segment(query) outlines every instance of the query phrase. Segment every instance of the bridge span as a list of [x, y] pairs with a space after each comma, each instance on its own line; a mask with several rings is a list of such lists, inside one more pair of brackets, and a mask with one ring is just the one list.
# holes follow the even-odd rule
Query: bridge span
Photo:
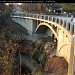
[[74, 73], [75, 68], [74, 63], [74, 46], [75, 46], [74, 42], [75, 36], [74, 38], [75, 34], [75, 25], [73, 23], [69, 23], [66, 21], [65, 23], [65, 21], [58, 18], [53, 17], [44, 15], [40, 15], [36, 14], [38, 15], [34, 14], [15, 14], [17, 13], [11, 15], [13, 21], [14, 21], [20, 24], [28, 30], [31, 35], [33, 35], [35, 33], [45, 33], [49, 35], [50, 35], [54, 34], [56, 39], [57, 39], [58, 43], [57, 41], [57, 50], [56, 55], [58, 56], [62, 56], [67, 60], [68, 64], [68, 74], [66, 75], [73, 75]]

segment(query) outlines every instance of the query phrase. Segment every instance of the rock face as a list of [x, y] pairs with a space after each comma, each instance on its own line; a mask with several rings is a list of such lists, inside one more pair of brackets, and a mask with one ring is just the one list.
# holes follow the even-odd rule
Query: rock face
[[4, 40], [0, 40], [0, 48], [2, 48], [3, 50], [5, 43], [5, 41]]
[[54, 54], [55, 56], [56, 50], [56, 45], [52, 42], [46, 42], [44, 46], [44, 53], [45, 53], [47, 57], [48, 55], [50, 59]]
[[[43, 69], [36, 70], [34, 74], [32, 75], [67, 75], [68, 69], [68, 64], [64, 57], [52, 56], [54, 57], [50, 57], [52, 58], [48, 61], [46, 63], [43, 68]], [[46, 69], [46, 67], [47, 67], [47, 68]]]
[[19, 42], [18, 46], [19, 45], [18, 50], [18, 52], [19, 50], [22, 55], [26, 55], [31, 57], [33, 53], [33, 45], [34, 43], [28, 40], [24, 40], [20, 42]]
[[45, 44], [46, 40], [43, 38], [38, 38], [35, 42], [36, 46], [38, 46], [38, 47], [42, 45], [43, 44]]
[[39, 68], [37, 63], [33, 58], [26, 56], [21, 55], [22, 61], [21, 59], [22, 64], [26, 66], [30, 71], [33, 71], [37, 69], [38, 68]]
[[17, 41], [18, 42], [19, 42], [25, 39], [26, 37], [25, 36], [27, 35], [27, 31], [26, 33], [21, 33], [23, 32], [16, 30], [18, 29], [13, 30], [15, 29], [5, 28], [4, 31], [3, 29], [1, 33], [3, 37], [8, 36], [6, 37], [11, 37], [12, 39]]
[[68, 69], [68, 64], [66, 60], [64, 59], [66, 58], [55, 56], [51, 58], [50, 61], [50, 69], [52, 73], [51, 75], [67, 75]]
[[46, 64], [45, 67], [46, 65], [48, 69], [47, 73], [49, 73], [46, 75], [67, 75], [68, 69], [68, 64], [64, 57], [52, 56], [54, 57], [50, 57], [52, 58], [46, 63], [48, 63], [48, 67]]
[[[43, 52], [44, 50], [45, 58], [43, 57], [44, 58], [43, 61], [43, 62], [40, 63], [44, 65], [42, 66], [41, 66], [40, 70], [38, 70], [32, 75], [66, 75], [68, 71], [68, 64], [64, 57], [55, 56], [56, 50], [56, 43], [53, 43], [53, 41], [50, 41], [48, 42], [42, 39], [38, 39], [36, 42], [36, 44], [38, 47], [43, 45], [44, 48], [41, 49], [44, 49]], [[41, 59], [43, 55], [41, 54], [39, 55], [38, 56], [38, 58]], [[40, 48], [39, 47], [39, 49], [40, 49]], [[41, 58], [40, 56], [41, 55]], [[47, 60], [44, 60], [45, 59]], [[43, 63], [44, 62], [46, 63]], [[36, 57], [37, 57], [37, 56], [36, 56]]]

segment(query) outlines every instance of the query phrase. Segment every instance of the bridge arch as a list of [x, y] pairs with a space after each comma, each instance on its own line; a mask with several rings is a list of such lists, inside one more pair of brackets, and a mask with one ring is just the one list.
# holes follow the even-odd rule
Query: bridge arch
[[[58, 52], [56, 53], [57, 56], [63, 56], [67, 61], [68, 62], [69, 66], [68, 66], [68, 75], [71, 75], [73, 73], [73, 66], [74, 64], [73, 64], [73, 56], [74, 56], [74, 51], [73, 51], [74, 49], [73, 49], [73, 45], [72, 45], [72, 38], [71, 35], [66, 30], [63, 32], [63, 30], [61, 29], [58, 30], [58, 33], [53, 29], [52, 25], [49, 25], [48, 23], [40, 23], [37, 27], [36, 29], [35, 32], [38, 32], [41, 31], [47, 28], [46, 27], [48, 27], [53, 33], [55, 36], [57, 38], [58, 42], [57, 42], [57, 51], [56, 52]], [[41, 30], [41, 29], [43, 29]], [[71, 47], [69, 48], [69, 47]], [[43, 28], [42, 28], [43, 27]], [[45, 28], [44, 27], [45, 27]], [[68, 34], [67, 33], [68, 33]]]
[[[47, 28], [49, 28], [53, 33], [57, 39], [58, 41], [58, 37], [56, 31], [54, 31], [54, 30], [51, 25], [50, 25], [47, 23], [40, 23], [37, 27], [35, 31], [35, 32], [42, 32], [46, 31]], [[43, 27], [43, 28], [42, 29], [42, 27]], [[40, 30], [41, 30], [42, 31], [40, 31]]]

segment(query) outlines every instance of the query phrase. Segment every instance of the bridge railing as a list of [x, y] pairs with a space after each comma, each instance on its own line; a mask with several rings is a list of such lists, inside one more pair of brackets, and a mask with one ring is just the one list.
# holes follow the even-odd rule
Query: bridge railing
[[11, 17], [15, 16], [13, 17], [15, 17], [19, 16], [17, 17], [23, 17], [21, 18], [25, 17], [29, 17], [41, 19], [54, 22], [57, 23], [62, 26], [69, 31], [72, 36], [75, 32], [75, 25], [72, 23], [70, 23], [64, 20], [59, 19], [61, 18], [56, 18], [52, 16], [46, 15], [34, 14], [25, 14], [13, 13], [15, 14], [11, 14]]

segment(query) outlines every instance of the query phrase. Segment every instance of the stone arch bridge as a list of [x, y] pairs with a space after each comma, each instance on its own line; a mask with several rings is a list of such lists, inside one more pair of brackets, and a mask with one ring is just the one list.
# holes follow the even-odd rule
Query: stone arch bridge
[[[56, 55], [59, 56], [63, 56], [67, 61], [69, 65], [68, 68], [68, 75], [73, 75], [74, 71], [74, 42], [73, 35], [75, 35], [75, 25], [71, 23], [69, 23], [66, 21], [62, 20], [58, 18], [53, 18], [55, 17], [45, 15], [33, 14], [19, 14], [13, 13], [15, 14], [11, 14], [12, 20], [20, 24], [24, 27], [27, 28], [30, 34], [34, 34], [35, 32], [40, 33], [44, 33], [51, 34], [51, 32], [55, 35], [55, 39], [56, 37], [58, 41], [57, 44], [57, 51]], [[27, 23], [26, 25], [24, 24]], [[49, 31], [50, 30], [52, 31]]]

